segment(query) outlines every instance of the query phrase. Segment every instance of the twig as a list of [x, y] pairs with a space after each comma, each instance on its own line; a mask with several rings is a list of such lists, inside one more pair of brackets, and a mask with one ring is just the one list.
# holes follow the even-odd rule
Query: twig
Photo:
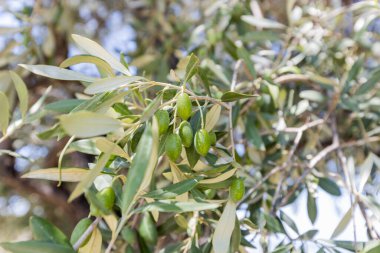
[[374, 230], [374, 225], [373, 225], [371, 220], [368, 216], [366, 212], [365, 206], [361, 199], [359, 197], [358, 199], [358, 204], [361, 212], [366, 222], [367, 228], [367, 232], [371, 240], [378, 240], [380, 237], [377, 233], [375, 229]]
[[[191, 94], [190, 98], [193, 99], [209, 101], [220, 105], [224, 107], [228, 110], [230, 110], [231, 109], [229, 105], [219, 100], [215, 99], [211, 97], [205, 96], [198, 96], [191, 92]], [[187, 91], [184, 92], [188, 93]]]
[[243, 59], [239, 59], [236, 63], [234, 67], [233, 76], [232, 75], [231, 91], [234, 91], [237, 83], [238, 71], [243, 61], [241, 60]]
[[[229, 110], [230, 108], [227, 104], [223, 102], [218, 99], [213, 98], [208, 96], [198, 96], [194, 93], [191, 91], [187, 89], [184, 89], [183, 91], [193, 97], [193, 99], [204, 100], [219, 104]], [[166, 83], [160, 82], [151, 81], [152, 84], [155, 85], [171, 88], [171, 89], [182, 90], [182, 89], [183, 88], [178, 86]]]
[[[235, 155], [235, 144], [234, 137], [232, 112], [233, 102], [230, 102], [229, 105], [229, 126], [230, 138], [232, 149], [232, 155], [234, 160], [236, 160]], [[234, 91], [237, 83], [238, 71], [243, 61], [241, 59], [237, 61], [234, 67], [234, 69], [231, 86], [231, 91]]]
[[[299, 185], [303, 180], [312, 170], [318, 163], [330, 153], [336, 150], [339, 146], [337, 143], [332, 143], [332, 144], [328, 146], [321, 151], [312, 159], [310, 161], [306, 166], [307, 169], [304, 172], [293, 185], [292, 189], [291, 189], [281, 202], [280, 206], [282, 206], [286, 204], [288, 200], [298, 188]], [[375, 137], [377, 138], [370, 138], [353, 141], [343, 143], [339, 147], [343, 148], [355, 146], [361, 146], [371, 142], [375, 142], [380, 141], [380, 137]]]
[[[266, 181], [273, 175], [280, 171], [284, 170], [291, 162], [291, 160], [297, 148], [302, 137], [304, 131], [308, 129], [318, 125], [324, 123], [324, 120], [318, 119], [318, 120], [307, 123], [302, 126], [298, 128], [297, 134], [295, 138], [294, 143], [289, 153], [287, 160], [282, 164], [273, 168], [270, 172], [263, 177], [261, 181], [257, 183], [254, 187], [250, 188], [238, 204], [237, 207], [238, 207], [248, 199], [252, 193], [253, 193], [258, 189], [260, 188], [262, 184]], [[294, 132], [292, 128], [290, 132]]]
[[368, 143], [375, 142], [380, 142], [380, 136], [373, 136], [365, 139], [356, 140], [347, 142], [341, 144], [341, 147], [344, 148], [355, 146], [360, 146], [364, 145]]
[[356, 193], [357, 192], [353, 183], [350, 176], [346, 161], [347, 160], [342, 151], [342, 149], [339, 145], [340, 143], [339, 136], [336, 123], [336, 118], [334, 113], [332, 119], [332, 124], [333, 140], [338, 144], [337, 153], [338, 158], [346, 180], [345, 179], [347, 189], [350, 191], [350, 203], [352, 208], [351, 209], [351, 216], [353, 223], [353, 228], [354, 242], [355, 252], [358, 252], [357, 245], [357, 227], [355, 217], [355, 210], [354, 197]]
[[286, 74], [288, 75], [283, 75], [276, 78], [274, 80], [275, 83], [282, 84], [292, 82], [309, 82], [311, 81], [309, 77], [307, 75], [299, 74]]
[[324, 123], [326, 121], [323, 119], [318, 119], [313, 121], [312, 121], [305, 124], [300, 127], [294, 128], [296, 127], [288, 127], [282, 130], [281, 131], [281, 132], [292, 133], [298, 133], [300, 131], [304, 131], [315, 126], [319, 125]]
[[100, 222], [102, 218], [101, 217], [97, 217], [93, 222], [82, 235], [73, 246], [74, 250], [77, 251], [84, 242], [97, 226], [99, 222]]
[[[291, 165], [294, 154], [301, 140], [303, 135], [304, 129], [308, 129], [306, 128], [300, 128], [295, 138], [294, 143], [290, 151], [287, 159], [284, 166], [284, 170], [290, 165]], [[276, 191], [273, 198], [272, 212], [275, 212], [277, 204], [277, 198], [279, 197], [280, 191], [283, 181], [285, 177], [283, 176], [281, 180], [276, 189]], [[307, 124], [303, 125], [306, 126]]]

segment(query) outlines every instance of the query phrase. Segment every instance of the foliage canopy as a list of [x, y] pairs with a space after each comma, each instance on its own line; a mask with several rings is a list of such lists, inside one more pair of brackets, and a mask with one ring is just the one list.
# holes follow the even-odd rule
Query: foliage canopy
[[[307, 5], [293, 1], [284, 1], [284, 12], [271, 10], [274, 18], [265, 18], [271, 8], [257, 1], [217, 1], [210, 7], [201, 6], [197, 9], [202, 17], [198, 20], [172, 10], [177, 5], [194, 10], [181, 1], [169, 1], [168, 6], [153, 3], [140, 7], [149, 14], [137, 12], [131, 22], [136, 31], [137, 48], [126, 57], [121, 53], [119, 59], [94, 40], [75, 34], [70, 38], [82, 52], [54, 64], [37, 64], [39, 55], [32, 54], [12, 71], [1, 71], [2, 81], [0, 88], [0, 143], [18, 139], [17, 133], [28, 129], [42, 141], [53, 139], [64, 143], [56, 152], [59, 160], [48, 168], [39, 167], [22, 174], [23, 178], [52, 180], [64, 185], [75, 182], [67, 201], [73, 201], [84, 196], [90, 206], [91, 220], [84, 217], [76, 226], [70, 239], [59, 229], [44, 219], [34, 216], [29, 220], [34, 240], [14, 243], [1, 243], [2, 247], [12, 252], [134, 252], [246, 252], [255, 248], [263, 252], [308, 252], [308, 244], [321, 252], [340, 252], [344, 249], [350, 251], [376, 252], [380, 249], [379, 238], [380, 204], [378, 200], [380, 105], [379, 33], [373, 27], [380, 15], [380, 6], [374, 1], [365, 1], [338, 8], [316, 3]], [[318, 217], [317, 192], [324, 191], [334, 196], [349, 194], [351, 205], [328, 240], [319, 239], [316, 229], [300, 233], [300, 222], [289, 217], [281, 208], [295, 202], [302, 191], [307, 192], [307, 213], [312, 224]], [[46, 88], [40, 99], [30, 99], [30, 74], [58, 80], [60, 84], [74, 83], [83, 85], [65, 99], [52, 99], [52, 87]], [[356, 210], [365, 218], [368, 241], [340, 241], [335, 239], [347, 228]], [[81, 73], [71, 66], [88, 62], [96, 66], [96, 73]], [[75, 153], [87, 158], [87, 163], [79, 165], [67, 158]], [[21, 157], [9, 148], [0, 150], [2, 154]], [[40, 54], [54, 58], [44, 43]], [[141, 32], [146, 18], [146, 32]], [[237, 210], [245, 214], [237, 217]], [[20, 30], [4, 31], [16, 33]]]

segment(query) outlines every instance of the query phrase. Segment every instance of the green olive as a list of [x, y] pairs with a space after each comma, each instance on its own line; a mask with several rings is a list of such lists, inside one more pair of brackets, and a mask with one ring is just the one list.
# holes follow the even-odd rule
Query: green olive
[[[89, 218], [84, 218], [80, 220], [75, 227], [71, 235], [70, 242], [73, 246], [75, 244], [84, 233], [87, 229], [92, 223], [92, 220]], [[87, 237], [80, 246], [81, 246], [87, 243], [90, 238], [90, 236], [87, 236]]]
[[181, 140], [181, 138], [176, 134], [171, 134], [167, 137], [165, 145], [165, 152], [171, 161], [175, 161], [180, 157], [182, 149]]
[[216, 136], [215, 132], [211, 132], [209, 133], [210, 137], [210, 140], [211, 146], [215, 146], [216, 144]]
[[182, 120], [186, 120], [191, 116], [192, 110], [192, 106], [191, 101], [189, 97], [186, 93], [181, 93], [177, 98], [177, 103], [176, 101], [177, 107], [177, 114]]
[[189, 122], [185, 121], [184, 121], [180, 124], [179, 131], [179, 135], [182, 141], [182, 144], [187, 148], [191, 146], [193, 141], [193, 131], [191, 126]]
[[235, 202], [237, 202], [241, 200], [244, 195], [245, 192], [244, 181], [242, 178], [237, 178], [233, 180], [230, 187], [230, 198]]
[[107, 210], [111, 210], [114, 204], [115, 200], [115, 193], [112, 187], [106, 187], [96, 194], [97, 197], [102, 204]]
[[158, 124], [159, 131], [159, 135], [165, 134], [168, 129], [170, 121], [169, 114], [166, 110], [160, 110], [155, 113], [155, 114]]
[[202, 130], [197, 131], [196, 135], [195, 133], [194, 145], [197, 152], [199, 154], [203, 156], [205, 156], [207, 155], [211, 145], [211, 142], [209, 134], [205, 129], [200, 129]]

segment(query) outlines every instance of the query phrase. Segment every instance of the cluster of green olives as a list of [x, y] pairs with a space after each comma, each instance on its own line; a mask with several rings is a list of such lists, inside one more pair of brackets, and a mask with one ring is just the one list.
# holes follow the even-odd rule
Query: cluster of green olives
[[[183, 120], [180, 124], [178, 129], [178, 133], [173, 133], [168, 136], [166, 140], [165, 147], [165, 152], [168, 157], [171, 161], [176, 161], [180, 157], [182, 150], [182, 145], [187, 148], [191, 147], [194, 142], [194, 147], [197, 153], [202, 156], [206, 156], [211, 146], [216, 144], [216, 136], [214, 132], [210, 133], [204, 129], [200, 129], [194, 134], [191, 125], [187, 120], [191, 117], [192, 111], [192, 106], [190, 98], [186, 93], [182, 93], [177, 97], [176, 104], [176, 114]], [[159, 134], [162, 135], [166, 133], [169, 127], [170, 121], [169, 113], [165, 110], [158, 110], [155, 115], [157, 119], [159, 128]]]

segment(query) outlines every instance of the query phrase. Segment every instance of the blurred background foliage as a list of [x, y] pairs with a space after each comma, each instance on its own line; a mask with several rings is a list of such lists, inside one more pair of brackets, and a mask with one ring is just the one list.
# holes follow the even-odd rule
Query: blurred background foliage
[[[228, 91], [233, 77], [237, 80], [236, 90], [242, 93], [260, 93], [260, 98], [236, 103], [234, 109], [235, 138], [237, 145], [237, 159], [244, 167], [247, 190], [252, 194], [242, 208], [248, 210], [246, 216], [257, 224], [258, 210], [265, 210], [265, 214], [274, 214], [281, 207], [291, 202], [303, 189], [308, 191], [307, 205], [310, 220], [315, 221], [316, 212], [315, 201], [321, 188], [333, 195], [338, 195], [346, 187], [351, 194], [353, 190], [346, 182], [365, 181], [361, 190], [358, 205], [365, 218], [370, 220], [368, 238], [379, 239], [380, 228], [379, 173], [380, 93], [379, 89], [380, 71], [380, 7], [377, 1], [358, 1], [324, 0], [320, 1], [294, 0], [211, 1], [169, 0], [160, 1], [140, 0], [129, 1], [43, 0], [2, 1], [0, 3], [0, 90], [10, 96], [12, 109], [16, 107], [16, 94], [7, 70], [15, 70], [24, 78], [30, 93], [30, 105], [35, 104], [51, 85], [45, 103], [73, 97], [83, 89], [77, 82], [64, 82], [30, 74], [18, 67], [18, 63], [59, 65], [63, 60], [81, 52], [71, 41], [71, 33], [80, 34], [98, 41], [111, 53], [126, 60], [132, 72], [159, 81], [174, 81], [168, 72], [173, 68], [181, 76], [181, 59], [193, 52], [200, 60], [200, 79], [209, 94], [220, 98], [221, 92]], [[36, 106], [36, 114], [41, 119], [16, 131], [10, 138], [0, 144], [0, 149], [14, 150], [20, 157], [0, 156], [0, 241], [24, 239], [30, 237], [27, 227], [27, 219], [31, 214], [42, 215], [69, 233], [79, 219], [87, 215], [89, 207], [83, 198], [69, 204], [65, 201], [74, 186], [68, 183], [57, 189], [55, 183], [19, 179], [21, 174], [35, 168], [56, 167], [59, 153], [66, 141], [40, 140], [35, 134], [50, 128], [55, 118]], [[92, 157], [74, 152], [65, 157], [66, 162], [72, 166], [85, 167]], [[70, 68], [91, 75], [96, 75], [95, 65], [79, 64]], [[338, 147], [320, 157], [322, 151], [335, 143], [337, 136], [339, 140]], [[279, 170], [259, 187], [257, 183], [279, 166]], [[303, 125], [303, 138], [294, 145], [294, 138]], [[320, 159], [316, 168], [307, 167], [316, 157]], [[193, 86], [194, 92], [200, 93], [199, 86]], [[12, 112], [16, 115], [20, 113], [17, 108]], [[260, 241], [264, 251], [266, 242]]]

